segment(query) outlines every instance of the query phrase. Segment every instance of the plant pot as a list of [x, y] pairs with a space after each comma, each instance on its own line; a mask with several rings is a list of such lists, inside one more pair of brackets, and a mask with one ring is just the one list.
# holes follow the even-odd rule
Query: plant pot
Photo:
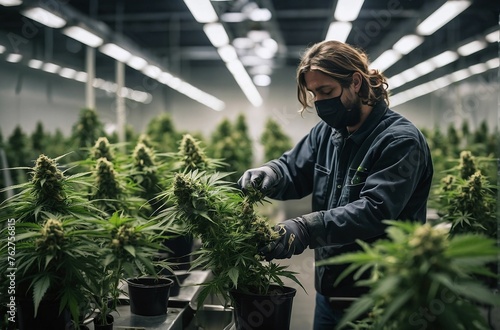
[[164, 252], [167, 256], [165, 260], [171, 264], [171, 268], [175, 270], [188, 270], [190, 267], [190, 254], [192, 251], [193, 241], [193, 237], [190, 235], [181, 235], [164, 241], [163, 244], [169, 251], [159, 251]]
[[99, 315], [94, 318], [94, 329], [97, 330], [113, 330], [114, 317], [112, 315], [108, 314], [106, 316], [106, 323], [104, 326], [102, 323], [102, 315], [99, 314]]
[[296, 289], [289, 287], [270, 286], [269, 294], [265, 295], [246, 293], [233, 290], [230, 293], [234, 303], [234, 317], [237, 330], [257, 330], [259, 329], [288, 330], [290, 326], [293, 298], [296, 293]]
[[28, 298], [17, 298], [18, 307], [17, 316], [17, 325], [19, 330], [64, 330], [71, 326], [72, 322], [69, 310], [65, 309], [59, 314], [60, 301], [48, 301], [42, 300], [39, 306], [36, 317], [34, 317], [34, 307], [33, 300]]
[[173, 283], [173, 279], [165, 278], [142, 277], [140, 278], [131, 278], [127, 279], [131, 313], [146, 316], [155, 316], [167, 314], [167, 307], [170, 294], [170, 288]]
[[178, 296], [180, 292], [180, 288], [185, 279], [189, 276], [189, 272], [181, 272], [183, 273], [176, 272], [174, 273], [164, 268], [159, 274], [163, 277], [169, 278], [173, 280], [173, 284], [170, 288], [170, 297]]

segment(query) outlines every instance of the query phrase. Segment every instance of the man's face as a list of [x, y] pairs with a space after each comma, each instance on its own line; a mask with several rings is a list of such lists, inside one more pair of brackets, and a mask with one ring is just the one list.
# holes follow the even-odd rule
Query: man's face
[[306, 87], [314, 96], [314, 101], [318, 101], [337, 97], [341, 95], [341, 101], [345, 108], [352, 112], [347, 126], [353, 126], [360, 122], [361, 118], [361, 108], [362, 104], [359, 96], [355, 92], [352, 84], [347, 88], [343, 88], [338, 81], [320, 71], [316, 70], [313, 69], [305, 73], [304, 76]]

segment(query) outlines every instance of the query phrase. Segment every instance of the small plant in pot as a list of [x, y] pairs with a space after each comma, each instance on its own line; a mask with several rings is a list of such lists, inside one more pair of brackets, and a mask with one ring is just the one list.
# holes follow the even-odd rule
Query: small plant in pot
[[[218, 295], [227, 303], [231, 302], [235, 309], [235, 320], [237, 329], [243, 329], [249, 326], [253, 329], [288, 329], [293, 298], [296, 289], [285, 287], [281, 277], [287, 277], [300, 284], [292, 271], [287, 271], [285, 266], [280, 266], [274, 263], [264, 261], [258, 252], [259, 248], [274, 239], [276, 234], [265, 219], [254, 212], [253, 206], [264, 198], [259, 192], [254, 191], [245, 196], [230, 183], [223, 180], [226, 175], [218, 172], [208, 173], [200, 170], [177, 174], [174, 178], [171, 188], [167, 193], [174, 202], [174, 206], [167, 211], [172, 217], [183, 220], [188, 231], [201, 238], [202, 246], [200, 250], [195, 252], [196, 258], [192, 266], [212, 270], [213, 278], [202, 285], [197, 304], [199, 309], [209, 295]], [[254, 302], [269, 309], [269, 313], [256, 310]]]
[[[101, 262], [101, 276], [93, 279], [91, 283], [91, 290], [94, 302], [100, 313], [94, 323], [99, 326], [108, 323], [104, 317], [114, 312], [119, 304], [120, 295], [126, 293], [120, 286], [121, 280], [127, 279], [131, 309], [133, 313], [144, 315], [140, 311], [141, 307], [147, 310], [150, 308], [145, 303], [159, 303], [149, 301], [137, 303], [134, 298], [133, 286], [137, 283], [145, 282], [157, 287], [162, 282], [171, 285], [171, 280], [158, 278], [155, 272], [153, 257], [165, 236], [163, 235], [164, 229], [168, 224], [147, 220], [137, 217], [127, 217], [115, 212], [109, 220], [99, 220], [93, 221], [96, 229], [93, 234], [100, 242], [99, 258]], [[166, 313], [166, 307], [167, 295], [163, 305], [163, 313]]]

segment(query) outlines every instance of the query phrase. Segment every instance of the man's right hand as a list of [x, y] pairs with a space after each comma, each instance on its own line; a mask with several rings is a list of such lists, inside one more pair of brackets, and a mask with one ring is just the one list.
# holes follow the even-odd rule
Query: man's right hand
[[244, 190], [249, 186], [251, 186], [259, 190], [265, 194], [278, 184], [279, 178], [277, 174], [271, 167], [267, 166], [263, 166], [261, 167], [247, 170], [238, 181], [238, 184], [241, 189]]

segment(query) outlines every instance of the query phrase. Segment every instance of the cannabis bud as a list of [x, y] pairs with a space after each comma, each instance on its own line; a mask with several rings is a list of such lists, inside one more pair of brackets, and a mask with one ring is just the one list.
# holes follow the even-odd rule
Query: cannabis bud
[[462, 179], [467, 179], [476, 172], [475, 158], [472, 155], [470, 151], [463, 150], [460, 154], [460, 163], [459, 167], [460, 171], [460, 175]]
[[57, 168], [56, 162], [52, 159], [42, 154], [38, 158], [35, 166], [32, 172], [32, 177], [31, 182], [33, 185], [35, 194], [38, 199], [38, 204], [52, 200], [56, 202], [60, 202], [66, 199], [63, 187], [64, 174]]
[[446, 229], [442, 228], [433, 227], [429, 224], [424, 224], [416, 229], [412, 236], [410, 237], [408, 242], [409, 246], [413, 249], [413, 254], [415, 258], [431, 259], [436, 256], [442, 255], [446, 248], [447, 242]]
[[97, 191], [94, 197], [97, 198], [112, 199], [116, 199], [122, 192], [112, 163], [105, 158], [98, 158], [96, 166], [96, 185]]
[[57, 251], [63, 243], [64, 239], [64, 232], [62, 224], [60, 220], [49, 218], [45, 223], [41, 230], [41, 237], [37, 239], [36, 244], [38, 249], [44, 249], [53, 252]]
[[141, 170], [145, 168], [150, 168], [155, 166], [154, 155], [153, 151], [143, 143], [138, 143], [135, 148], [133, 153], [134, 165], [137, 168]]
[[114, 157], [113, 153], [110, 147], [110, 143], [106, 137], [100, 137], [96, 142], [92, 150], [93, 159], [96, 160], [101, 158], [105, 158], [109, 161], [113, 161]]
[[184, 163], [185, 168], [189, 171], [200, 169], [205, 169], [208, 165], [207, 157], [204, 152], [199, 145], [199, 141], [195, 140], [190, 134], [184, 134], [180, 144], [179, 153], [181, 156]]

